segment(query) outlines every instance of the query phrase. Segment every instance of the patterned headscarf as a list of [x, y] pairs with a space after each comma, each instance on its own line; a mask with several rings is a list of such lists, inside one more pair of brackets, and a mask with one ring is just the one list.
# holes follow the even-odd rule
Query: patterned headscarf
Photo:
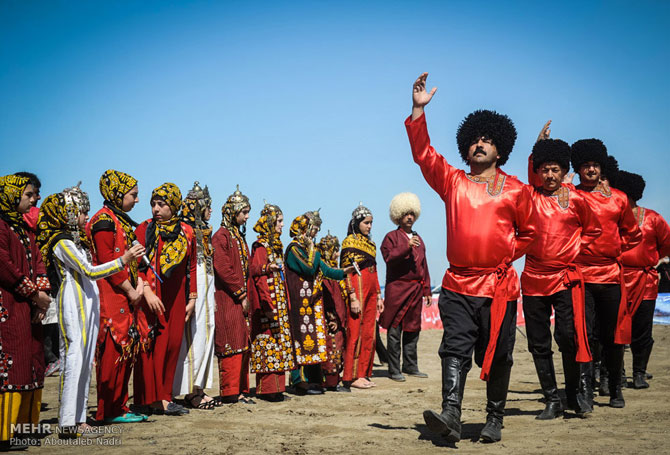
[[[116, 216], [126, 236], [129, 246], [136, 238], [134, 228], [138, 225], [123, 211], [122, 204], [124, 196], [138, 184], [137, 180], [131, 176], [122, 172], [110, 169], [101, 176], [99, 184], [100, 192], [105, 200], [104, 205], [110, 209]], [[131, 274], [134, 283], [136, 277], [135, 269], [137, 263], [132, 262], [130, 266]], [[91, 229], [95, 232], [95, 226]]]
[[[28, 177], [23, 177], [12, 174], [0, 177], [0, 217], [6, 221], [12, 230], [17, 234], [25, 249], [29, 260], [31, 255], [30, 240], [27, 231], [28, 228], [22, 216], [18, 211], [18, 206], [21, 200], [23, 193], [30, 181]], [[31, 259], [28, 263], [32, 264]]]
[[320, 240], [316, 245], [317, 250], [321, 253], [321, 257], [324, 262], [331, 267], [337, 267], [337, 261], [334, 256], [338, 252], [340, 248], [340, 244], [338, 238], [332, 235], [328, 231], [328, 234], [320, 239]]
[[29, 182], [29, 178], [13, 175], [0, 176], [0, 216], [14, 228], [25, 229], [25, 224], [23, 220], [23, 216], [18, 211], [18, 206], [21, 200], [23, 193]]
[[199, 252], [206, 258], [211, 258], [213, 251], [211, 240], [212, 232], [212, 227], [204, 219], [205, 210], [211, 209], [211, 199], [207, 185], [203, 190], [200, 186], [198, 181], [196, 181], [184, 200], [181, 213], [181, 220], [193, 227], [199, 248]]
[[283, 257], [283, 245], [281, 241], [281, 236], [275, 230], [276, 223], [279, 215], [282, 215], [282, 211], [278, 206], [266, 203], [261, 212], [260, 217], [254, 226], [254, 231], [258, 233], [258, 241], [265, 243], [280, 257]]
[[137, 180], [131, 176], [122, 172], [110, 169], [101, 176], [99, 184], [101, 194], [105, 200], [115, 207], [121, 210], [124, 195], [127, 193], [138, 184]]
[[181, 227], [179, 212], [182, 205], [182, 196], [178, 187], [172, 183], [165, 183], [152, 191], [151, 200], [160, 199], [164, 201], [170, 208], [172, 212], [172, 216], [170, 220], [163, 222], [151, 221], [147, 227], [146, 238], [147, 255], [152, 261], [158, 245], [158, 235], [162, 238], [164, 243], [159, 260], [160, 271], [164, 276], [169, 278], [173, 269], [183, 261], [186, 256], [188, 247], [188, 241]]
[[238, 243], [241, 264], [246, 278], [248, 271], [248, 252], [245, 239], [246, 229], [246, 224], [240, 225], [236, 224], [236, 219], [239, 213], [246, 208], [251, 209], [249, 198], [239, 190], [238, 184], [235, 192], [229, 196], [222, 208], [222, 219], [221, 226], [227, 229], [231, 235]]
[[89, 244], [85, 231], [79, 229], [78, 222], [78, 214], [88, 212], [90, 205], [87, 194], [80, 189], [78, 184], [76, 187], [65, 189], [62, 193], [52, 194], [45, 199], [41, 206], [37, 226], [37, 243], [40, 249], [51, 285], [52, 292], [57, 292], [60, 286], [60, 278], [54, 267], [53, 256], [53, 249], [57, 242], [63, 239], [73, 240], [78, 245], [84, 245], [87, 249]]

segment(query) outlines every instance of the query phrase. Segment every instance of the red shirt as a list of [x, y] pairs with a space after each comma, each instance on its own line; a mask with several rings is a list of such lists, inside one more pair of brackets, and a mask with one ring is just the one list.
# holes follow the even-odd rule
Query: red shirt
[[[496, 276], [495, 272], [468, 274], [461, 273], [466, 269], [491, 269], [503, 264], [510, 264], [525, 253], [533, 239], [536, 229], [532, 222], [533, 206], [529, 188], [516, 178], [498, 169], [495, 177], [487, 180], [470, 175], [448, 164], [445, 158], [431, 146], [424, 115], [413, 121], [409, 117], [405, 123], [411, 146], [414, 160], [420, 167], [427, 182], [440, 196], [445, 204], [447, 227], [447, 256], [450, 266], [443, 278], [442, 287], [455, 292], [467, 295], [494, 298]], [[509, 300], [517, 299], [520, 291], [517, 273], [511, 266], [508, 272], [508, 283], [507, 296]], [[454, 272], [454, 266], [458, 269], [460, 273]]]
[[642, 240], [638, 245], [622, 254], [621, 261], [624, 266], [624, 277], [627, 290], [629, 295], [633, 292], [632, 285], [645, 275], [643, 300], [655, 300], [658, 293], [658, 273], [655, 267], [660, 258], [670, 255], [670, 228], [665, 220], [655, 211], [641, 207], [633, 208], [633, 213], [642, 232]]
[[538, 174], [534, 172], [530, 161], [529, 174], [529, 181], [534, 187], [532, 194], [534, 209], [533, 223], [537, 229], [536, 237], [527, 252], [525, 267], [521, 277], [522, 294], [533, 296], [548, 296], [567, 289], [564, 278], [568, 265], [574, 263], [575, 259], [583, 249], [601, 235], [602, 230], [599, 222], [582, 194], [571, 186], [564, 185], [552, 194], [548, 194], [542, 187]]
[[627, 196], [622, 192], [600, 183], [591, 192], [576, 187], [578, 192], [583, 195], [596, 215], [602, 227], [602, 234], [582, 251], [575, 261], [581, 268], [586, 283], [620, 283], [620, 270], [618, 259], [622, 252], [630, 249], [639, 244], [642, 238], [642, 234], [628, 202]]

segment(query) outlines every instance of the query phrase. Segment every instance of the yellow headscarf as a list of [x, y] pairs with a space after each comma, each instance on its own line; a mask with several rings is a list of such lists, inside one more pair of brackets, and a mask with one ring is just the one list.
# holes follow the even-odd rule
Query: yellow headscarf
[[254, 231], [258, 233], [258, 241], [265, 243], [280, 257], [283, 257], [283, 246], [280, 235], [276, 232], [275, 228], [278, 217], [283, 213], [278, 206], [266, 203], [261, 212], [260, 217], [254, 226]]
[[104, 199], [119, 209], [122, 209], [123, 196], [138, 184], [137, 180], [128, 174], [115, 170], [109, 169], [101, 176], [99, 184], [101, 194]]
[[188, 247], [188, 240], [182, 229], [179, 215], [179, 211], [182, 205], [182, 196], [178, 187], [172, 183], [165, 183], [152, 191], [151, 200], [161, 199], [171, 208], [172, 216], [170, 220], [163, 222], [158, 222], [152, 221], [147, 230], [147, 252], [149, 259], [153, 260], [153, 256], [157, 249], [159, 236], [163, 239], [164, 243], [159, 260], [160, 271], [164, 276], [169, 277], [173, 269], [183, 261], [186, 256]]

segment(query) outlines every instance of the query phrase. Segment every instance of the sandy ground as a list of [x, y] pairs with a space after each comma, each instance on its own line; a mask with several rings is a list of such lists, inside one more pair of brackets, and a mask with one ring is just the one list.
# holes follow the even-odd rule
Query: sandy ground
[[[56, 454], [86, 453], [183, 454], [216, 453], [254, 454], [258, 453], [321, 454], [436, 453], [457, 449], [462, 453], [556, 453], [667, 453], [670, 419], [668, 396], [670, 392], [670, 326], [654, 326], [656, 343], [648, 370], [654, 374], [650, 389], [642, 390], [625, 389], [626, 408], [620, 409], [608, 408], [606, 397], [598, 397], [594, 413], [584, 419], [569, 416], [551, 421], [538, 421], [533, 418], [543, 407], [538, 382], [522, 329], [518, 333], [502, 441], [496, 444], [485, 444], [476, 441], [485, 420], [485, 383], [479, 379], [479, 369], [474, 367], [468, 378], [463, 407], [463, 440], [454, 445], [428, 433], [422, 418], [423, 409], [439, 409], [441, 400], [440, 364], [437, 353], [442, 331], [423, 331], [419, 342], [420, 368], [431, 376], [427, 379], [410, 378], [403, 384], [389, 380], [384, 366], [375, 367], [376, 389], [294, 398], [288, 402], [270, 403], [260, 401], [255, 405], [235, 404], [213, 410], [199, 410], [182, 417], [152, 416], [148, 422], [107, 427], [112, 433], [91, 439], [76, 441], [87, 446], [61, 445], [53, 434], [42, 441], [42, 447], [31, 447], [29, 452]], [[57, 377], [49, 377], [45, 386], [42, 422], [56, 424], [58, 406]], [[555, 355], [557, 373], [562, 381], [560, 362]], [[95, 405], [95, 388], [92, 384], [90, 404]], [[625, 360], [630, 368], [632, 358], [627, 350]]]

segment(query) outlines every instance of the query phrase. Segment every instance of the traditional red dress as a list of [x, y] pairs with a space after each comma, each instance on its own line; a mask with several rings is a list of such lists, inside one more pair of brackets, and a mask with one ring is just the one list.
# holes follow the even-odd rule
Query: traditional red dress
[[12, 437], [11, 425], [19, 423], [39, 424], [41, 396], [44, 380], [44, 349], [42, 339], [42, 323], [30, 323], [35, 312], [30, 297], [40, 290], [48, 292], [50, 288], [40, 251], [37, 247], [34, 233], [28, 229], [24, 230], [29, 246], [28, 250], [7, 222], [0, 220], [0, 299], [0, 441], [7, 441]]
[[289, 299], [286, 284], [280, 272], [273, 272], [268, 269], [269, 264], [276, 263], [277, 257], [281, 258], [282, 251], [273, 252], [269, 245], [263, 242], [257, 241], [253, 244], [249, 271], [248, 294], [250, 307], [251, 345], [250, 372], [256, 373], [256, 394], [260, 395], [282, 393], [286, 387], [285, 372], [295, 369], [295, 364], [289, 320]]
[[220, 382], [220, 396], [237, 396], [242, 393], [249, 393], [249, 326], [241, 304], [243, 298], [247, 296], [248, 259], [249, 255], [248, 247], [245, 241], [240, 242], [237, 238], [233, 237], [227, 228], [221, 227], [212, 238], [212, 243], [214, 250], [213, 262], [215, 274], [215, 296], [216, 304], [215, 319], [216, 323], [215, 336], [215, 353], [219, 359]]
[[[124, 266], [124, 270], [107, 278], [96, 281], [100, 297], [100, 325], [95, 356], [96, 368], [96, 382], [98, 401], [96, 420], [102, 420], [123, 415], [130, 410], [127, 406], [128, 396], [128, 386], [137, 339], [131, 336], [131, 327], [135, 327], [133, 314], [134, 309], [129, 305], [125, 292], [118, 287], [124, 280], [129, 280], [132, 286], [136, 286], [137, 274], [137, 263], [132, 261]], [[134, 239], [126, 235], [117, 215], [106, 205], [92, 217], [86, 228], [88, 237], [92, 239], [91, 244], [92, 259], [95, 265], [103, 264], [121, 257], [131, 246]]]
[[609, 187], [601, 182], [591, 191], [585, 191], [575, 187], [586, 199], [602, 226], [602, 234], [579, 254], [575, 260], [582, 270], [585, 283], [610, 284], [621, 284], [621, 301], [615, 334], [615, 343], [620, 344], [626, 344], [630, 342], [631, 315], [627, 312], [627, 299], [625, 293], [625, 287], [622, 282], [623, 268], [620, 263], [620, 257], [621, 253], [632, 248], [641, 242], [642, 235], [629, 204], [627, 196], [623, 192]]
[[375, 348], [375, 331], [377, 303], [381, 293], [377, 273], [375, 244], [361, 234], [351, 234], [345, 238], [342, 244], [341, 267], [345, 268], [356, 262], [360, 269], [360, 275], [353, 273], [346, 277], [348, 289], [353, 290], [361, 306], [361, 313], [353, 314], [350, 308], [347, 317], [347, 332], [343, 373], [342, 380], [346, 382], [352, 382], [359, 378], [371, 377]]
[[430, 278], [426, 258], [426, 251], [424, 242], [418, 234], [413, 234], [418, 237], [421, 243], [418, 247], [410, 248], [409, 243], [409, 238], [403, 229], [399, 228], [386, 234], [380, 249], [387, 266], [385, 290], [384, 309], [379, 318], [379, 325], [385, 329], [401, 326], [403, 331], [412, 332], [417, 332], [421, 330], [421, 316], [424, 296], [431, 297]]
[[[180, 222], [182, 231], [187, 240], [187, 250], [184, 259], [172, 269], [169, 278], [161, 272], [159, 260], [166, 242], [158, 235], [158, 245], [150, 260], [155, 271], [160, 274], [164, 283], [160, 283], [150, 268], [139, 274], [151, 287], [153, 291], [163, 304], [166, 312], [158, 315], [152, 312], [144, 300], [140, 305], [137, 316], [140, 339], [143, 347], [140, 352], [134, 375], [134, 399], [137, 404], [147, 405], [161, 400], [172, 401], [172, 388], [184, 331], [185, 319], [185, 308], [189, 298], [197, 297], [197, 247], [193, 230], [188, 224]], [[135, 232], [140, 243], [146, 246], [146, 236], [147, 228], [151, 220], [147, 220], [139, 225]]]
[[534, 238], [533, 209], [532, 199], [529, 188], [516, 178], [496, 168], [496, 175], [488, 179], [470, 175], [452, 166], [431, 146], [424, 114], [412, 121], [410, 116], [405, 123], [414, 159], [421, 169], [425, 179], [444, 201], [446, 210], [447, 256], [450, 266], [445, 273], [442, 283], [443, 288], [463, 295], [492, 298], [490, 335], [482, 370], [482, 380], [487, 378], [508, 301], [517, 300], [520, 295], [519, 278], [511, 263], [524, 255]]
[[670, 255], [670, 226], [656, 211], [638, 206], [632, 209], [638, 225], [642, 232], [642, 241], [637, 246], [624, 252], [620, 258], [624, 268], [624, 277], [629, 305], [630, 314], [634, 314], [643, 300], [657, 300], [659, 276], [655, 267], [660, 258]]

